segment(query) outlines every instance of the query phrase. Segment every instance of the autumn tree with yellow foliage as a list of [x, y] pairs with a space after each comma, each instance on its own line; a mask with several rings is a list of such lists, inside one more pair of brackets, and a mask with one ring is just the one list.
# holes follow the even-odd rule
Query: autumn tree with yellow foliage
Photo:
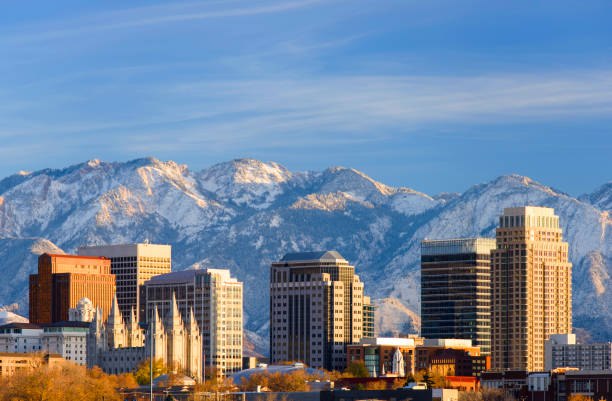
[[50, 366], [43, 365], [30, 369], [23, 370], [13, 375], [0, 378], [0, 401], [29, 400], [62, 401], [94, 401], [103, 399], [107, 401], [117, 401], [121, 400], [116, 388], [121, 387], [130, 387], [136, 384], [133, 378], [128, 375], [115, 376], [106, 374], [98, 368], [89, 370], [82, 366], [67, 361]]

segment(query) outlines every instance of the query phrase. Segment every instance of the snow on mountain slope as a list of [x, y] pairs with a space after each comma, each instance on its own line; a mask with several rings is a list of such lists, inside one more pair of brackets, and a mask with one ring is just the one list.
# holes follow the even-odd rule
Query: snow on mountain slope
[[[267, 208], [283, 190], [283, 184], [294, 178], [293, 174], [282, 166], [274, 162], [265, 163], [250, 159], [238, 159], [215, 165], [200, 172], [198, 176], [200, 187], [213, 193], [223, 201], [230, 202], [243, 206], [248, 206], [260, 209]], [[296, 179], [304, 174], [298, 173]]]
[[592, 193], [583, 195], [578, 199], [594, 206], [603, 211], [612, 211], [612, 180], [595, 189]]
[[6, 305], [16, 303], [15, 307], [9, 308], [11, 313], [14, 311], [22, 315], [28, 315], [28, 291], [29, 275], [37, 273], [38, 256], [44, 253], [56, 253], [63, 254], [64, 251], [48, 240], [39, 238], [0, 238], [0, 260], [2, 260], [2, 264], [0, 264], [0, 275], [3, 279], [0, 285], [0, 304]]
[[482, 235], [492, 237], [503, 207], [534, 205], [554, 207], [561, 220], [565, 238], [570, 244], [570, 257], [574, 265], [574, 319], [577, 325], [590, 331], [594, 340], [612, 336], [612, 287], [609, 276], [612, 265], [611, 222], [607, 211], [600, 210], [595, 201], [579, 200], [519, 175], [501, 176], [489, 182], [476, 185], [461, 194], [442, 194], [432, 197], [407, 188], [392, 188], [380, 183], [353, 169], [333, 167], [320, 172], [291, 172], [276, 163], [244, 159], [230, 161], [196, 172], [176, 163], [146, 158], [122, 163], [108, 163], [95, 160], [62, 169], [17, 174], [0, 181], [0, 251], [0, 257], [12, 257], [15, 262], [2, 265], [3, 273], [12, 279], [0, 284], [0, 302], [6, 304], [27, 301], [27, 274], [37, 268], [29, 237], [46, 238], [71, 253], [80, 245], [149, 241], [173, 245], [173, 267], [179, 270], [194, 265], [228, 268], [245, 284], [245, 324], [256, 353], [267, 343], [268, 317], [268, 265], [290, 251], [335, 249], [354, 265], [369, 295], [379, 300], [379, 325], [382, 330], [416, 327], [414, 314], [419, 312], [419, 276], [420, 242], [423, 238], [445, 238]]
[[375, 301], [376, 308], [375, 323], [375, 331], [378, 333], [384, 333], [391, 336], [397, 336], [401, 334], [416, 334], [420, 333], [421, 324], [420, 317], [413, 311], [407, 308], [402, 302], [397, 299], [391, 297], [389, 298], [382, 298]]

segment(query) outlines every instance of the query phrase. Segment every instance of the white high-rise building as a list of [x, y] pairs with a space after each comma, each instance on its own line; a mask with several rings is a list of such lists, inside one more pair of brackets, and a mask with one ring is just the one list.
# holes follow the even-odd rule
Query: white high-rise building
[[175, 297], [179, 310], [185, 317], [192, 308], [202, 334], [205, 367], [209, 369], [215, 369], [218, 376], [228, 375], [242, 369], [243, 301], [243, 283], [232, 277], [229, 270], [223, 269], [198, 269], [175, 272], [154, 277], [149, 280], [142, 285], [140, 291], [141, 308], [139, 312], [141, 322], [149, 322], [156, 307], [161, 318], [164, 319], [171, 311], [170, 306], [173, 293]]
[[144, 243], [130, 244], [96, 246], [80, 247], [77, 254], [87, 256], [102, 256], [111, 260], [111, 274], [116, 275], [116, 291], [119, 308], [124, 319], [129, 319], [131, 309], [139, 311], [139, 292], [138, 287], [151, 278], [157, 275], [169, 273], [171, 269], [171, 245], [166, 245]]

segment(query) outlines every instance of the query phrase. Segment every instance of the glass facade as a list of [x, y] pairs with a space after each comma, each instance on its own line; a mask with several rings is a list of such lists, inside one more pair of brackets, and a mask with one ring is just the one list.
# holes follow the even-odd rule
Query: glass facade
[[490, 251], [496, 247], [495, 239], [477, 238], [468, 239], [426, 240], [422, 241], [421, 266], [421, 308], [422, 328], [421, 335], [426, 338], [437, 339], [451, 338], [472, 340], [472, 344], [481, 347], [481, 355], [489, 355], [491, 348], [491, 292]]

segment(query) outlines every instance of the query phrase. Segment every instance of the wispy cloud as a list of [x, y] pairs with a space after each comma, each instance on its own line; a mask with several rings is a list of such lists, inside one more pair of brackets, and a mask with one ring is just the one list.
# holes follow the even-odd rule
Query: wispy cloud
[[[403, 135], [431, 126], [451, 128], [458, 124], [482, 125], [542, 121], [546, 122], [611, 116], [612, 110], [612, 70], [593, 71], [462, 77], [406, 76], [372, 76], [309, 78], [292, 78], [186, 82], [148, 87], [131, 86], [105, 92], [109, 102], [114, 98], [123, 100], [116, 107], [111, 107], [99, 118], [65, 118], [60, 114], [71, 106], [55, 104], [62, 123], [49, 122], [50, 117], [42, 115], [36, 118], [19, 122], [14, 109], [0, 110], [5, 133], [11, 133], [10, 126], [17, 127], [20, 133], [93, 133], [103, 131], [136, 138], [149, 137], [157, 132], [160, 141], [187, 146], [202, 143], [226, 146], [264, 141], [292, 144], [298, 142], [376, 140], [382, 135]], [[133, 108], [129, 119], [121, 118], [123, 101]], [[82, 93], [84, 102], [90, 94]], [[125, 99], [127, 93], [137, 93]], [[69, 101], [79, 103], [78, 97]]]
[[[62, 21], [53, 26], [42, 27], [38, 26], [12, 33], [6, 33], [0, 36], [0, 40], [6, 43], [16, 43], [45, 41], [97, 32], [141, 27], [151, 25], [184, 22], [210, 19], [252, 16], [285, 12], [310, 6], [323, 1], [321, 0], [293, 0], [295, 1], [267, 2], [238, 2], [234, 1], [214, 2], [179, 3], [161, 6], [134, 8], [112, 13], [101, 13], [97, 15], [85, 16], [69, 21]], [[61, 28], [65, 26], [71, 26], [68, 28]]]

